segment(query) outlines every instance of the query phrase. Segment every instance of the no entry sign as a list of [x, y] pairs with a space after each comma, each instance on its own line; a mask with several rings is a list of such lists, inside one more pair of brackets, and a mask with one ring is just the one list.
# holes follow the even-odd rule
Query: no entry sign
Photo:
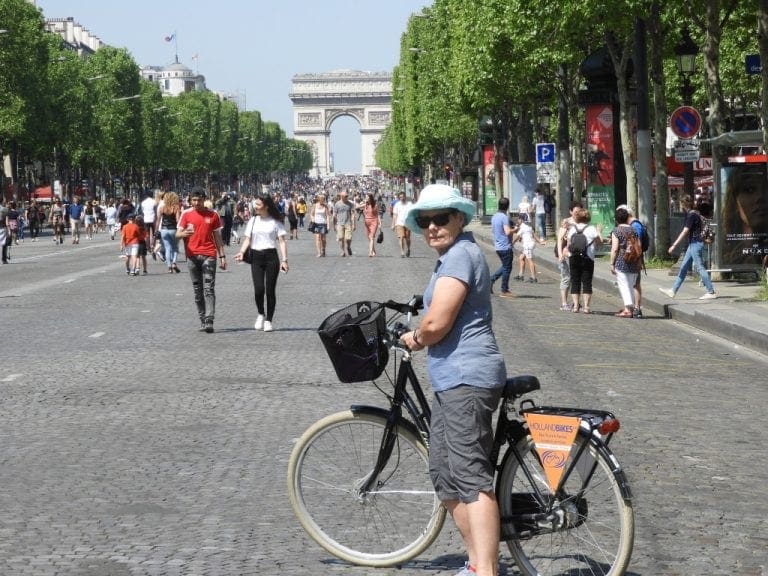
[[701, 127], [701, 117], [699, 113], [695, 108], [688, 106], [681, 106], [674, 111], [670, 118], [670, 127], [674, 134], [680, 138], [685, 139], [694, 138], [698, 133]]

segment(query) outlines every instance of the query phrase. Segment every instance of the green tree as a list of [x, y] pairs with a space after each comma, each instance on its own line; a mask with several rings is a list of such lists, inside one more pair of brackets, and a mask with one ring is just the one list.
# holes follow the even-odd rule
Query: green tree
[[45, 94], [41, 93], [39, 79], [47, 67], [49, 56], [49, 46], [46, 40], [42, 15], [32, 4], [23, 0], [0, 0], [0, 47], [0, 151], [11, 154], [14, 183], [19, 179], [15, 172], [21, 156], [31, 159], [44, 147], [45, 121]]

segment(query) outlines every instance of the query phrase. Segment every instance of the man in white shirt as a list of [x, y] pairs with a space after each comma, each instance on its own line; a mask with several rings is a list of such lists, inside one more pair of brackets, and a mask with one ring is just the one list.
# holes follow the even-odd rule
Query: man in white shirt
[[147, 231], [147, 238], [146, 242], [147, 246], [147, 250], [151, 253], [153, 260], [156, 260], [157, 256], [152, 247], [154, 241], [157, 203], [151, 193], [147, 193], [145, 199], [141, 202], [140, 207], [144, 221], [144, 226]]
[[398, 238], [401, 252], [401, 258], [410, 257], [411, 237], [411, 233], [405, 224], [406, 218], [410, 209], [413, 205], [412, 201], [407, 197], [403, 191], [398, 194], [398, 200], [392, 208], [392, 224], [391, 228], [395, 229], [396, 234]]

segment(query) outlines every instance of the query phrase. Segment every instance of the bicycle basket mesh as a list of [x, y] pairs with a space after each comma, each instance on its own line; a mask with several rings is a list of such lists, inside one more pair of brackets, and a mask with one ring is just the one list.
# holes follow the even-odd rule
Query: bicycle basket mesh
[[318, 330], [319, 335], [340, 381], [347, 383], [367, 381], [377, 378], [384, 370], [389, 359], [388, 347], [382, 340], [386, 332], [386, 318], [384, 306], [376, 302], [364, 301], [346, 307], [332, 314], [323, 321]]

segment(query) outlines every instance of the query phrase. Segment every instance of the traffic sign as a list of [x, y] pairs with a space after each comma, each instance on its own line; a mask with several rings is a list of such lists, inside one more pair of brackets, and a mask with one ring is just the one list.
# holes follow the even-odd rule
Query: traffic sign
[[694, 139], [684, 139], [682, 140], [678, 140], [674, 142], [674, 158], [676, 162], [684, 163], [687, 162], [696, 162], [699, 158], [699, 142]]
[[536, 143], [536, 164], [549, 164], [554, 163], [556, 159], [555, 154], [555, 143]]
[[551, 163], [543, 163], [537, 164], [537, 183], [547, 183], [552, 184], [557, 183], [557, 174], [555, 164], [550, 162]]
[[674, 134], [680, 138], [687, 139], [694, 138], [700, 130], [702, 121], [699, 112], [694, 108], [690, 106], [681, 106], [674, 111], [670, 118], [670, 127]]

